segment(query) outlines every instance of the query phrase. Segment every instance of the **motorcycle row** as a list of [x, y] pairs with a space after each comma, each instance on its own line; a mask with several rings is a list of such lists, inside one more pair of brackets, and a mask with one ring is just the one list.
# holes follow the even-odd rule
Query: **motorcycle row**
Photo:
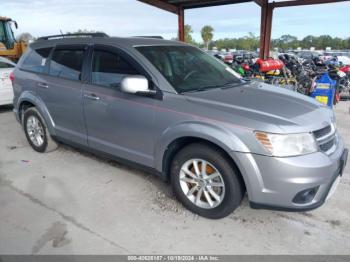
[[265, 60], [258, 58], [238, 56], [233, 57], [233, 61], [230, 66], [237, 72], [245, 78], [253, 79], [274, 85], [282, 87], [310, 96], [315, 89], [317, 81], [325, 74], [328, 74], [331, 79], [336, 81], [335, 92], [333, 103], [334, 105], [340, 101], [340, 93], [345, 93], [350, 94], [350, 65], [344, 66], [339, 63], [335, 57], [326, 61], [316, 57], [308, 59], [302, 59], [293, 54], [282, 53], [279, 54], [277, 59], [270, 58]]

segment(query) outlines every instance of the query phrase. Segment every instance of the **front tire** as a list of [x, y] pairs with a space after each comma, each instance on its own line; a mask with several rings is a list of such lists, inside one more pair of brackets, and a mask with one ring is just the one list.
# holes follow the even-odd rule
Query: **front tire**
[[223, 218], [233, 212], [241, 203], [244, 193], [244, 187], [237, 169], [220, 149], [206, 144], [199, 143], [189, 145], [184, 148], [175, 156], [171, 166], [171, 181], [174, 192], [178, 199], [186, 208], [195, 213], [206, 218], [217, 219]]
[[31, 107], [26, 110], [23, 115], [23, 126], [26, 137], [29, 143], [34, 150], [41, 153], [47, 152], [51, 152], [57, 149], [58, 145], [52, 138], [48, 131], [47, 126], [43, 118], [40, 113], [35, 107]]

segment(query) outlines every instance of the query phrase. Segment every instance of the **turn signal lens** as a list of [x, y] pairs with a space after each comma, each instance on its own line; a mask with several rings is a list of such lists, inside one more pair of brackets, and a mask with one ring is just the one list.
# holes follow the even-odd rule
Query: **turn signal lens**
[[267, 134], [265, 133], [260, 132], [256, 132], [255, 135], [259, 142], [267, 149], [271, 152], [273, 151], [273, 147], [272, 146], [269, 138]]

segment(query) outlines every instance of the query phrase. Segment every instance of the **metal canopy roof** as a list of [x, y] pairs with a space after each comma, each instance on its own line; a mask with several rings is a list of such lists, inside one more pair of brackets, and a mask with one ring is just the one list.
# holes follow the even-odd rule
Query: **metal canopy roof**
[[162, 2], [167, 2], [165, 3], [171, 4], [177, 6], [181, 6], [185, 9], [196, 8], [205, 7], [222, 5], [233, 4], [243, 3], [248, 2], [252, 2], [252, 0], [200, 0], [202, 1], [196, 0], [162, 0]]
[[158, 7], [159, 8], [166, 10], [170, 12], [177, 13], [179, 8], [187, 9], [196, 8], [207, 7], [223, 5], [234, 4], [250, 2], [254, 2], [254, 0], [138, 0], [141, 2]]
[[233, 4], [245, 3], [250, 2], [254, 2], [261, 7], [261, 15], [260, 38], [260, 56], [263, 58], [267, 58], [269, 54], [271, 41], [271, 34], [273, 11], [276, 8], [297, 6], [343, 2], [350, 1], [350, 0], [137, 0], [139, 1], [173, 13], [178, 16], [178, 34], [180, 42], [185, 40], [185, 25], [184, 21], [185, 17], [184, 12], [185, 9], [197, 8]]
[[245, 3], [250, 2], [254, 2], [261, 6], [267, 3], [274, 7], [285, 7], [305, 5], [322, 4], [340, 2], [349, 1], [347, 0], [274, 0], [270, 0], [272, 1], [266, 0], [137, 0], [139, 1], [159, 8], [173, 13], [178, 14], [178, 9], [186, 9], [206, 7], [216, 6], [223, 5]]

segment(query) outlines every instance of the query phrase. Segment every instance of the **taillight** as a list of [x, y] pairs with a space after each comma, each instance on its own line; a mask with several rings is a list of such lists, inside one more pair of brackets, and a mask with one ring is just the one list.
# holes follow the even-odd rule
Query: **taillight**
[[12, 82], [14, 81], [14, 74], [15, 73], [11, 72], [9, 77]]

